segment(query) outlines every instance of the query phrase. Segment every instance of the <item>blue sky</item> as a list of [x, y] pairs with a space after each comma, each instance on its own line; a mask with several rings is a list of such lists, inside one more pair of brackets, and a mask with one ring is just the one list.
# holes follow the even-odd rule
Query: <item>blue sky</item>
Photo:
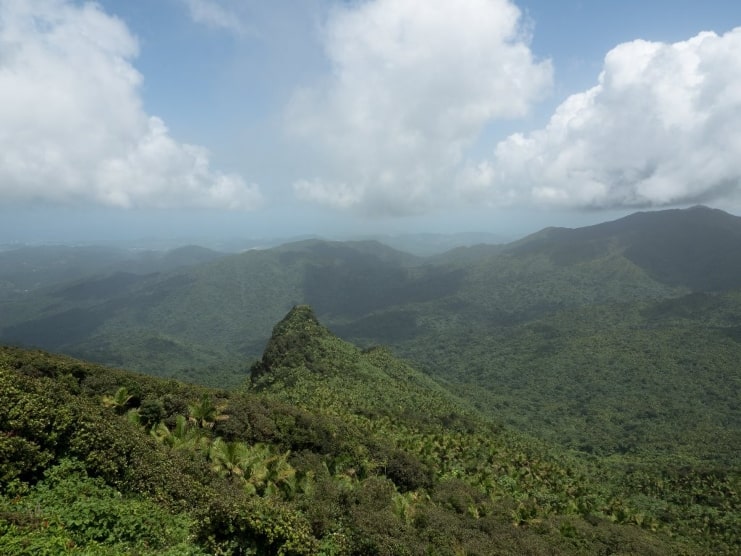
[[637, 210], [705, 204], [741, 213], [741, 9], [741, 3], [729, 1], [651, 1], [371, 0], [344, 2], [328, 0], [105, 0], [95, 3], [66, 0], [0, 0], [0, 131], [0, 242], [99, 240], [147, 237], [273, 237], [315, 233], [331, 237], [378, 233], [484, 231], [516, 236], [550, 225], [576, 226], [610, 219]]

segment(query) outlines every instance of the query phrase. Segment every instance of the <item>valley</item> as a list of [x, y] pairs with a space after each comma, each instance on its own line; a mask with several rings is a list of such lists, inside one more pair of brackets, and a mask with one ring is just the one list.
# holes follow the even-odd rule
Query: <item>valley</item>
[[[375, 548], [403, 543], [412, 555], [423, 546], [466, 546], [469, 553], [490, 554], [483, 548], [504, 534], [512, 553], [542, 553], [546, 544], [558, 553], [591, 553], [609, 537], [623, 547], [635, 542], [641, 553], [734, 553], [741, 541], [732, 523], [738, 519], [741, 440], [741, 218], [703, 207], [633, 215], [585, 229], [549, 228], [510, 244], [463, 247], [431, 256], [410, 255], [374, 241], [335, 242], [308, 240], [236, 254], [190, 249], [133, 262], [89, 252], [86, 265], [70, 264], [70, 252], [57, 251], [37, 264], [46, 278], [27, 287], [19, 252], [0, 252], [0, 274], [7, 284], [0, 300], [0, 343], [59, 353], [160, 378], [146, 378], [32, 352], [5, 350], [5, 373], [20, 373], [34, 393], [36, 380], [59, 381], [61, 389], [110, 397], [122, 383], [137, 394], [126, 410], [160, 409], [149, 424], [171, 432], [200, 391], [227, 403], [229, 418], [203, 434], [211, 445], [194, 464], [207, 466], [217, 436], [227, 442], [268, 443], [273, 458], [285, 453], [296, 475], [318, 477], [323, 460], [330, 491], [358, 497], [359, 508], [371, 503], [363, 489], [382, 489], [393, 507], [399, 538], [382, 540], [364, 517], [339, 509], [317, 526], [313, 494], [279, 495], [299, 520], [308, 519], [312, 550], [339, 534], [335, 553], [362, 553], [357, 535], [365, 526]], [[35, 489], [43, 471], [71, 456], [87, 458], [61, 443], [31, 469], [4, 472]], [[442, 494], [469, 499], [445, 540], [432, 541], [430, 526], [458, 503]], [[237, 412], [245, 404], [271, 408], [265, 418]], [[226, 547], [232, 540], [199, 537], [199, 547]], [[266, 553], [294, 540], [267, 536]], [[234, 510], [220, 509], [223, 519], [233, 520], [246, 502], [234, 502]], [[466, 545], [459, 531], [477, 530]], [[87, 473], [112, 480], [86, 463]], [[494, 520], [481, 530], [483, 514]], [[263, 534], [241, 531], [253, 541]]]

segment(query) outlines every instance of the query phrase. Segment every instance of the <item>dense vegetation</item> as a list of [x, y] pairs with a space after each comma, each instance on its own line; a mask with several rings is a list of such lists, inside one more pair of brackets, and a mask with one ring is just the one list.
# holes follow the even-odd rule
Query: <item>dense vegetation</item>
[[622, 472], [596, 459], [586, 461], [488, 422], [420, 373], [378, 348], [363, 352], [331, 335], [306, 307], [296, 307], [277, 326], [262, 359], [255, 365], [252, 382], [241, 392], [214, 390], [107, 369], [43, 353], [4, 348], [0, 355], [0, 550], [4, 554], [503, 554], [671, 554], [736, 553], [741, 545], [736, 525], [741, 517], [738, 474], [644, 465]]
[[410, 342], [403, 346], [404, 353], [449, 382], [457, 393], [475, 402], [480, 409], [520, 429], [581, 451], [626, 459], [663, 458], [669, 461], [738, 467], [741, 442], [741, 375], [737, 362], [741, 359], [741, 337], [737, 334], [741, 308], [737, 294], [720, 296], [693, 294], [663, 302], [601, 305], [563, 311], [511, 327], [483, 326], [437, 333], [431, 340]]
[[[0, 410], [2, 468], [4, 539], [67, 543], [73, 550], [140, 551], [227, 552], [239, 543], [270, 551], [291, 542], [287, 536], [267, 541], [243, 525], [255, 511], [307, 532], [303, 541], [317, 553], [416, 553], [432, 545], [441, 553], [609, 553], [737, 553], [741, 441], [741, 219], [700, 207], [688, 210], [638, 214], [614, 222], [581, 229], [548, 229], [510, 245], [464, 248], [423, 259], [372, 242], [333, 243], [313, 240], [229, 257], [190, 249], [175, 255], [172, 270], [143, 265], [137, 272], [102, 272], [104, 264], [86, 251], [80, 268], [98, 268], [101, 274], [64, 281], [76, 258], [34, 263], [43, 271], [58, 267], [58, 278], [17, 291], [33, 271], [0, 263], [0, 278], [10, 284], [0, 298], [0, 341], [40, 346], [104, 363], [221, 388], [214, 390], [128, 374], [32, 352], [6, 349], [2, 360], [4, 408], [26, 404], [46, 417], [18, 435], [15, 415]], [[173, 536], [134, 541], [139, 536], [72, 537], [63, 511], [71, 505], [66, 491], [88, 490], [108, 509], [89, 515], [155, 515]], [[115, 472], [97, 467], [73, 439], [83, 414], [106, 427], [94, 433], [114, 446], [99, 461], [124, 462]], [[219, 538], [197, 510], [223, 500], [218, 526], [233, 536]], [[170, 487], [153, 480], [160, 457], [179, 462]], [[294, 310], [270, 333], [271, 327], [294, 305], [308, 302], [332, 331], [362, 349], [336, 339], [305, 306]], [[202, 420], [195, 410], [204, 403], [226, 419]], [[140, 461], [146, 479], [116, 474]], [[234, 500], [220, 491], [237, 483], [244, 499]], [[149, 450], [153, 461], [131, 455]], [[120, 527], [148, 528], [145, 522]]]

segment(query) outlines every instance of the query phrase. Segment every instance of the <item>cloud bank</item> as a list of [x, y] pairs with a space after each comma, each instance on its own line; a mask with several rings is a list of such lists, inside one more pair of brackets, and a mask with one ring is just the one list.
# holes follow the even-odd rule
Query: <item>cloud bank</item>
[[516, 134], [497, 144], [493, 158], [468, 167], [458, 178], [458, 188], [464, 195], [496, 202], [517, 202], [576, 207], [644, 207], [738, 199], [741, 188], [741, 27], [720, 36], [706, 31], [684, 42], [666, 44], [639, 40], [619, 45], [608, 53], [597, 86], [572, 96], [558, 108], [545, 128], [528, 134]]
[[445, 203], [466, 149], [492, 120], [522, 116], [551, 85], [551, 62], [536, 62], [528, 46], [529, 38], [518, 9], [508, 0], [463, 0], [456, 2], [431, 2], [427, 0], [376, 0], [339, 6], [333, 8], [323, 30], [324, 49], [332, 67], [332, 75], [324, 85], [302, 90], [295, 95], [287, 112], [287, 125], [294, 135], [312, 144], [325, 164], [325, 175], [304, 177], [293, 185], [298, 198], [346, 209], [354, 209], [373, 214], [410, 214]]
[[208, 152], [202, 147], [180, 143], [173, 139], [162, 121], [145, 113], [138, 93], [142, 79], [131, 63], [138, 53], [137, 41], [121, 21], [104, 13], [95, 3], [79, 5], [63, 0], [3, 0], [0, 4], [0, 197], [5, 201], [83, 202], [122, 207], [201, 207], [249, 209], [259, 204], [261, 196], [257, 185], [245, 183], [241, 177], [216, 171], [210, 167]]

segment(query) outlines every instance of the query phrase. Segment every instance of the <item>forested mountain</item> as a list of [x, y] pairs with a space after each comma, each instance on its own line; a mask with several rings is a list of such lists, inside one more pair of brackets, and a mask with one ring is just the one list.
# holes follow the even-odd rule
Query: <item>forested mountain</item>
[[618, 252], [656, 280], [667, 285], [686, 287], [693, 291], [720, 291], [741, 287], [741, 218], [726, 213], [720, 210], [698, 206], [685, 210], [679, 209], [637, 213], [615, 221], [576, 229], [550, 228], [512, 244], [507, 251], [515, 254], [543, 253], [557, 263], [566, 265], [598, 258], [611, 251]]
[[741, 219], [716, 210], [698, 206], [692, 209], [639, 213], [608, 223], [577, 229], [548, 229], [508, 245], [461, 248], [433, 257], [415, 257], [374, 242], [331, 242], [312, 240], [224, 257], [205, 263], [150, 275], [109, 274], [45, 289], [0, 304], [0, 341], [50, 349], [156, 375], [181, 377], [201, 384], [236, 385], [248, 378], [250, 362], [259, 357], [275, 322], [294, 305], [308, 302], [331, 331], [366, 349], [381, 344], [409, 360], [486, 415], [536, 436], [585, 453], [630, 462], [651, 458], [721, 468], [738, 467], [741, 450], [741, 375], [736, 363], [741, 357]]
[[[420, 295], [406, 269], [417, 259], [374, 242], [339, 243], [311, 240], [263, 251], [251, 251], [173, 272], [142, 276], [112, 275], [81, 281], [3, 302], [0, 323], [2, 341], [37, 346], [82, 356], [104, 363], [131, 367], [155, 374], [211, 365], [236, 364], [259, 355], [269, 335], [271, 326], [294, 304], [307, 300], [313, 301], [321, 313], [359, 315], [399, 302], [407, 297]], [[420, 294], [429, 297], [438, 295], [439, 289]]]
[[159, 251], [110, 247], [47, 245], [45, 246], [27, 246], [0, 250], [0, 299], [20, 294], [26, 294], [41, 288], [53, 286], [77, 280], [89, 280], [93, 277], [117, 272], [141, 275], [172, 270], [182, 267], [203, 263], [221, 257], [222, 253], [196, 246], [187, 246], [165, 251]]
[[58, 356], [10, 348], [0, 348], [0, 553], [9, 555], [42, 554], [318, 554], [440, 555], [635, 554], [735, 554], [741, 546], [737, 524], [741, 514], [738, 470], [712, 471], [648, 463], [628, 469], [607, 460], [583, 458], [495, 425], [421, 373], [382, 349], [360, 350], [334, 336], [320, 324], [308, 306], [292, 309], [274, 329], [263, 356], [254, 365], [251, 380], [239, 391], [215, 390], [109, 369]]

